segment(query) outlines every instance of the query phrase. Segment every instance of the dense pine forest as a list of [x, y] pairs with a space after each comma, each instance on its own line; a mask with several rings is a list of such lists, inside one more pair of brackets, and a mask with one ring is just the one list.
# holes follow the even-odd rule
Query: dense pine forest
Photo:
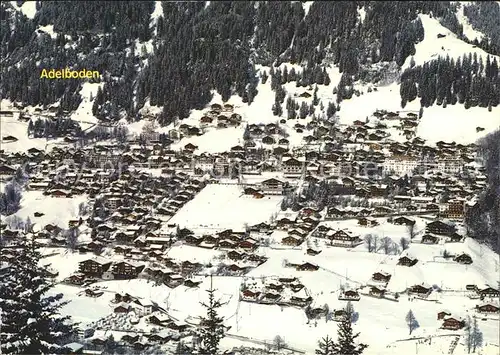
[[[138, 110], [149, 100], [150, 104], [164, 107], [159, 122], [166, 125], [173, 120], [187, 117], [191, 109], [203, 108], [211, 99], [213, 90], [217, 90], [224, 100], [235, 94], [250, 104], [257, 94], [258, 82], [268, 79], [257, 74], [256, 65], [275, 66], [285, 62], [300, 65], [302, 71], [270, 73], [278, 103], [283, 103], [285, 98], [280, 91], [282, 83], [294, 81], [299, 85], [328, 85], [331, 81], [325, 71], [325, 65], [337, 65], [343, 76], [337, 91], [337, 103], [353, 95], [344, 89], [357, 80], [375, 81], [377, 76], [368, 75], [377, 63], [394, 63], [401, 68], [407, 58], [415, 54], [415, 45], [424, 39], [424, 30], [417, 14], [430, 14], [466, 42], [463, 30], [456, 17], [456, 4], [445, 1], [372, 2], [361, 1], [314, 2], [306, 13], [301, 2], [191, 2], [162, 2], [163, 14], [153, 20], [151, 16], [155, 9], [154, 1], [128, 2], [97, 2], [38, 1], [35, 18], [29, 19], [6, 2], [0, 4], [1, 34], [0, 50], [2, 79], [0, 97], [25, 104], [47, 106], [60, 100], [60, 111], [76, 110], [81, 101], [79, 80], [39, 80], [39, 72], [45, 68], [83, 68], [101, 71], [104, 84], [94, 100], [93, 114], [100, 119], [113, 121], [125, 116], [130, 120], [139, 119]], [[467, 108], [475, 106], [486, 107], [497, 106], [500, 93], [499, 65], [495, 60], [484, 62], [466, 54], [463, 59], [455, 61], [443, 58], [407, 70], [402, 74], [401, 93], [402, 105], [419, 97], [422, 106], [462, 104]], [[472, 24], [486, 35], [474, 44], [492, 54], [500, 54], [500, 26], [497, 21], [491, 21], [499, 11], [496, 4], [480, 2], [466, 7], [464, 13]], [[51, 36], [38, 28], [52, 24], [55, 35]], [[280, 114], [281, 105], [274, 105], [274, 114]], [[362, 21], [360, 16], [361, 9], [365, 13]]]

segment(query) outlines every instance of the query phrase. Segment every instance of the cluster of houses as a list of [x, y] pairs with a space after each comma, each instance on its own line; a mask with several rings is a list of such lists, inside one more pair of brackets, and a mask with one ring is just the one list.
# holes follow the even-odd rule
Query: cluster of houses
[[[227, 152], [214, 154], [202, 152], [191, 142], [176, 150], [170, 148], [173, 139], [201, 135], [206, 127], [224, 128], [242, 126], [242, 118], [230, 104], [213, 104], [201, 118], [199, 127], [181, 124], [168, 134], [171, 139], [161, 140], [157, 134], [144, 141], [98, 143], [83, 147], [55, 147], [49, 152], [34, 148], [21, 153], [0, 152], [0, 179], [7, 180], [16, 174], [17, 168], [25, 164], [33, 169], [26, 188], [55, 197], [71, 198], [76, 195], [88, 195], [93, 212], [71, 222], [69, 227], [89, 226], [92, 241], [76, 245], [79, 252], [97, 254], [80, 262], [78, 272], [65, 281], [82, 286], [95, 279], [128, 279], [144, 277], [171, 287], [196, 287], [201, 283], [196, 274], [208, 265], [188, 260], [175, 260], [168, 256], [168, 249], [175, 241], [201, 248], [222, 250], [225, 256], [216, 273], [223, 275], [242, 275], [266, 262], [267, 258], [257, 253], [263, 237], [275, 231], [282, 231], [281, 245], [299, 247], [311, 236], [328, 240], [333, 247], [353, 248], [363, 243], [362, 239], [347, 229], [335, 229], [320, 223], [322, 219], [358, 219], [359, 226], [374, 227], [379, 223], [374, 218], [404, 212], [429, 212], [437, 215], [438, 219], [429, 223], [419, 239], [422, 244], [461, 242], [464, 238], [448, 220], [462, 221], [472, 198], [484, 188], [487, 180], [483, 170], [474, 164], [477, 146], [438, 142], [434, 148], [414, 134], [419, 121], [417, 114], [409, 112], [404, 118], [400, 113], [375, 112], [371, 120], [356, 121], [351, 125], [334, 125], [327, 121], [311, 121], [295, 124], [292, 129], [303, 136], [304, 147], [293, 147], [281, 123], [250, 124], [245, 127], [242, 144], [231, 147]], [[351, 196], [359, 200], [384, 199], [384, 204], [357, 207], [328, 204], [321, 208], [307, 204], [295, 212], [281, 211], [272, 222], [250, 226], [244, 231], [227, 230], [199, 235], [167, 222], [205, 187], [207, 173], [222, 177], [235, 175], [235, 165], [244, 176], [273, 172], [283, 176], [263, 179], [257, 184], [242, 184], [242, 193], [256, 197], [287, 194], [300, 181], [310, 184], [326, 181], [336, 196]], [[314, 301], [298, 278], [268, 277], [264, 279], [244, 279], [240, 292], [241, 301], [306, 308]], [[114, 313], [127, 314], [131, 312], [166, 330], [148, 337], [127, 335], [121, 339], [140, 350], [152, 342], [167, 342], [190, 330], [189, 325], [169, 319], [156, 304], [127, 295], [117, 294], [113, 306]], [[369, 295], [384, 298], [391, 275], [381, 271], [373, 274]], [[50, 224], [35, 234], [36, 239], [49, 238], [56, 245], [65, 245], [68, 239], [58, 234], [61, 228]], [[461, 329], [464, 321], [444, 311], [437, 314], [445, 329]], [[408, 294], [426, 299], [434, 289], [425, 283], [409, 287]], [[489, 287], [470, 289], [482, 299], [498, 297], [500, 291]], [[477, 313], [499, 313], [496, 302], [483, 302], [476, 307]], [[361, 298], [358, 290], [348, 289], [340, 291], [339, 300], [356, 301]], [[398, 265], [412, 267], [419, 261], [405, 250], [399, 257]], [[299, 271], [315, 271], [320, 267], [311, 262], [285, 264]], [[402, 215], [389, 219], [393, 224], [413, 226], [416, 222], [407, 216]], [[456, 263], [470, 264], [474, 262], [467, 253], [452, 256]], [[406, 142], [394, 142], [389, 131], [395, 127], [406, 138]], [[103, 292], [87, 288], [84, 292], [87, 297], [101, 297]], [[308, 245], [307, 254], [316, 255], [322, 251]], [[2, 235], [15, 235], [20, 232], [2, 228]], [[345, 315], [341, 309], [334, 315], [339, 321]], [[217, 182], [213, 175], [207, 182]], [[13, 256], [6, 254], [2, 262]], [[111, 248], [112, 253], [102, 253]]]
[[240, 300], [248, 302], [253, 302], [263, 304], [275, 304], [283, 306], [307, 307], [311, 304], [313, 300], [309, 293], [300, 280], [294, 277], [268, 277], [261, 279], [244, 279], [241, 286], [240, 296]]
[[386, 294], [386, 288], [391, 278], [391, 276], [388, 272], [379, 271], [374, 273], [373, 273], [372, 277], [369, 283], [370, 288], [369, 291], [369, 295], [373, 297], [384, 298]]
[[288, 234], [281, 239], [281, 244], [289, 246], [297, 246], [301, 245], [309, 234], [318, 224], [321, 217], [317, 210], [313, 208], [306, 207], [297, 212], [288, 212], [290, 211], [281, 212], [277, 217], [275, 221], [275, 229], [284, 231]]
[[234, 106], [230, 104], [223, 104], [213, 103], [210, 107], [199, 120], [200, 124], [200, 127], [206, 127], [213, 126], [219, 128], [236, 127], [240, 125], [242, 121], [242, 116], [234, 111]]
[[100, 279], [124, 279], [143, 278], [152, 280], [166, 285], [171, 288], [183, 285], [190, 288], [198, 286], [201, 282], [193, 276], [199, 271], [203, 269], [206, 265], [200, 263], [187, 260], [181, 261], [170, 258], [165, 253], [155, 259], [150, 259], [147, 261], [136, 261], [128, 259], [118, 260], [114, 260], [104, 257], [96, 257], [84, 260], [79, 263], [79, 268], [78, 272], [68, 277], [65, 281], [68, 283], [80, 285]]

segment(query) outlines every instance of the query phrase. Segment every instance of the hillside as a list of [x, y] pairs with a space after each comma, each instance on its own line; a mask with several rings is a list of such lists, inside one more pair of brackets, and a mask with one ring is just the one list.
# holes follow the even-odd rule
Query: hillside
[[[319, 341], [327, 335], [337, 342], [348, 327], [361, 335], [349, 344], [368, 344], [362, 355], [498, 355], [500, 347], [499, 235], [500, 231], [500, 2], [429, 1], [313, 1], [179, 2], [149, 1], [18, 1], [0, 2], [0, 250], [0, 304], [3, 330], [0, 353], [87, 353], [118, 354], [167, 354], [301, 355], [318, 354]], [[42, 69], [97, 70], [98, 78], [41, 79]], [[217, 306], [206, 306], [213, 293]], [[209, 343], [219, 349], [205, 351]]]
[[[445, 2], [426, 3], [422, 2], [399, 3], [395, 6], [384, 2], [334, 3], [308, 2], [244, 4], [142, 2], [117, 16], [111, 15], [113, 11], [128, 8], [125, 2], [99, 8], [80, 6], [67, 2], [24, 3], [20, 8], [15, 2], [3, 3], [0, 12], [4, 28], [14, 28], [12, 35], [3, 38], [2, 55], [3, 80], [0, 97], [32, 106], [48, 106], [60, 101], [59, 110], [79, 112], [86, 93], [77, 80], [60, 81], [54, 86], [42, 81], [40, 91], [35, 94], [31, 85], [42, 68], [65, 67], [98, 69], [101, 74], [101, 88], [93, 93], [93, 102], [85, 111], [85, 115], [108, 121], [117, 121], [124, 117], [131, 122], [141, 118], [140, 113], [146, 102], [163, 108], [158, 120], [162, 125], [190, 116], [191, 110], [202, 109], [213, 99], [213, 92], [218, 92], [225, 103], [235, 93], [244, 104], [250, 104], [262, 96], [269, 96], [269, 91], [259, 84], [263, 66], [292, 69], [300, 75], [297, 79], [289, 78], [283, 82], [285, 90], [290, 91], [289, 82], [305, 87], [317, 84], [326, 95], [321, 95], [323, 110], [316, 110], [316, 115], [325, 114], [329, 100], [338, 103], [352, 97], [351, 83], [362, 93], [370, 86], [381, 86], [398, 81], [398, 72], [446, 56], [455, 59], [470, 55], [484, 63], [487, 59], [498, 68], [498, 53], [495, 46], [487, 44], [490, 29], [485, 29], [481, 41], [472, 43], [462, 30], [480, 32], [472, 25], [478, 22], [474, 16], [485, 16], [483, 12], [468, 11], [469, 6]], [[500, 95], [498, 80], [496, 73], [486, 91], [476, 94], [493, 98]], [[398, 105], [397, 89], [393, 99], [388, 97], [384, 105]], [[486, 99], [486, 106], [496, 107], [499, 100]], [[167, 56], [172, 52], [177, 52], [175, 61]], [[348, 43], [347, 50], [340, 51], [343, 42]], [[461, 68], [461, 75], [466, 75], [468, 68]], [[70, 26], [75, 18], [79, 18], [75, 27]], [[333, 16], [333, 21], [325, 22], [328, 16]], [[392, 38], [397, 38], [395, 45], [390, 44]], [[266, 112], [272, 111], [266, 102]], [[479, 105], [473, 101], [469, 106]], [[22, 86], [31, 88], [23, 91]]]

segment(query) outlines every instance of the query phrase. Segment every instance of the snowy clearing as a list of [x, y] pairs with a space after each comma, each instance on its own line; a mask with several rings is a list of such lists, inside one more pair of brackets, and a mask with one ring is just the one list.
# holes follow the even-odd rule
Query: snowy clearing
[[211, 185], [207, 185], [195, 198], [184, 205], [169, 222], [178, 224], [182, 227], [189, 227], [226, 228], [241, 229], [245, 223], [250, 225], [262, 222], [268, 222], [272, 214], [278, 211], [282, 198], [279, 196], [266, 196], [262, 199], [256, 199], [251, 196], [243, 195], [242, 188], [236, 185], [222, 185], [215, 184]]

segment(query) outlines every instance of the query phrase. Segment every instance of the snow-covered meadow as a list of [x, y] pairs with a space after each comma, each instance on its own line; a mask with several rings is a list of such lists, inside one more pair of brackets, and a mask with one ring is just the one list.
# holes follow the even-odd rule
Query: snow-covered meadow
[[169, 222], [186, 228], [214, 230], [217, 229], [228, 229], [241, 230], [245, 224], [251, 225], [263, 222], [269, 222], [271, 216], [279, 210], [282, 197], [278, 196], [266, 196], [261, 199], [257, 199], [252, 196], [244, 195], [241, 187], [237, 185], [209, 184], [192, 200], [186, 203]]

